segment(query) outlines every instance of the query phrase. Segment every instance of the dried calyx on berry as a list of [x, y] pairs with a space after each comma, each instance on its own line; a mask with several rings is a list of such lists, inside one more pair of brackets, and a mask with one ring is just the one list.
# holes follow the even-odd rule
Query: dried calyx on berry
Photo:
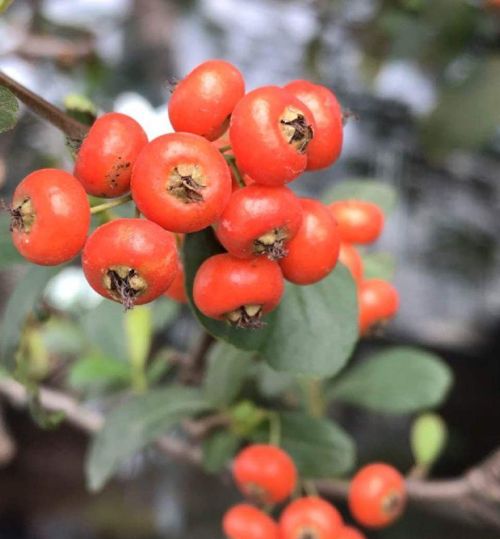
[[168, 191], [177, 198], [188, 204], [203, 201], [202, 191], [206, 186], [206, 181], [202, 170], [199, 165], [187, 164], [182, 164], [173, 168], [169, 176], [167, 187]]
[[3, 204], [3, 205], [10, 214], [10, 232], [16, 230], [20, 232], [29, 233], [35, 220], [35, 215], [32, 202], [30, 198], [26, 196], [20, 204], [10, 207]]
[[262, 314], [262, 305], [245, 305], [226, 314], [225, 318], [232, 326], [240, 328], [251, 329], [257, 329], [261, 328], [266, 324], [261, 320]]
[[280, 119], [281, 129], [288, 143], [294, 146], [299, 153], [305, 153], [308, 145], [313, 138], [314, 135], [312, 127], [308, 123], [304, 115], [298, 110], [292, 107], [287, 107], [283, 115]]
[[114, 299], [122, 304], [126, 310], [133, 308], [136, 298], [146, 291], [147, 284], [134, 268], [123, 266], [116, 266], [109, 268], [104, 277], [104, 285]]
[[286, 256], [288, 251], [285, 247], [285, 244], [288, 239], [288, 232], [282, 228], [277, 228], [267, 233], [254, 240], [253, 249], [254, 253], [258, 255], [266, 255], [271, 260], [278, 260]]

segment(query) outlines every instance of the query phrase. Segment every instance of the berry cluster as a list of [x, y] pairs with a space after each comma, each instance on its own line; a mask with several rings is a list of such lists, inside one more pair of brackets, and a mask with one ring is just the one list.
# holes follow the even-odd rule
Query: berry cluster
[[[310, 198], [299, 198], [286, 185], [306, 171], [329, 167], [340, 155], [343, 138], [343, 112], [335, 96], [329, 89], [300, 79], [283, 87], [267, 86], [246, 93], [242, 74], [228, 62], [216, 60], [201, 64], [175, 86], [167, 108], [174, 132], [149, 141], [139, 123], [120, 113], [106, 113], [93, 124], [78, 151], [73, 175], [49, 168], [32, 173], [17, 186], [10, 209], [13, 241], [23, 256], [34, 263], [48, 265], [64, 263], [82, 251], [82, 266], [88, 282], [100, 295], [122, 303], [127, 308], [151, 301], [165, 293], [178, 301], [186, 301], [183, 266], [178, 252], [183, 235], [211, 226], [226, 252], [208, 258], [199, 268], [194, 281], [193, 295], [195, 304], [205, 316], [223, 320], [236, 327], [253, 328], [262, 325], [261, 317], [278, 306], [284, 289], [284, 279], [301, 286], [316, 283], [331, 273], [340, 257], [359, 283], [360, 323], [363, 333], [375, 324], [396, 314], [397, 294], [387, 282], [362, 280], [362, 262], [351, 243], [369, 243], [379, 236], [384, 218], [378, 207], [357, 200], [334, 203], [330, 207]], [[129, 192], [141, 217], [112, 219], [93, 230], [88, 238], [90, 216], [100, 208], [90, 208], [86, 195], [115, 199]]]
[[[233, 470], [233, 477], [240, 491], [255, 504], [243, 503], [232, 507], [223, 517], [223, 530], [228, 539], [364, 539], [363, 534], [354, 528], [344, 524], [342, 517], [336, 508], [325, 500], [315, 495], [303, 496], [299, 495], [297, 471], [294, 463], [288, 454], [277, 446], [258, 444], [249, 446], [241, 451], [234, 461]], [[371, 528], [385, 527], [395, 521], [403, 511], [406, 499], [405, 483], [403, 478], [393, 467], [377, 463], [366, 466], [357, 473], [351, 482], [348, 500], [352, 515], [361, 525]], [[268, 514], [275, 504], [283, 503], [293, 494], [298, 494], [282, 511], [278, 523]], [[266, 508], [267, 512], [255, 506]]]

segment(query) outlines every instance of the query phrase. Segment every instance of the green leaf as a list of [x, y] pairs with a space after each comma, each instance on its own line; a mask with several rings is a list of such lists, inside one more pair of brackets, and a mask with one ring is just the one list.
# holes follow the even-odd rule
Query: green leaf
[[446, 425], [443, 420], [439, 415], [431, 413], [427, 413], [418, 417], [412, 425], [411, 436], [411, 445], [416, 465], [426, 468], [430, 468], [437, 460], [441, 454], [446, 444], [447, 438], [447, 430]]
[[58, 411], [51, 412], [46, 410], [42, 405], [40, 401], [38, 388], [30, 389], [29, 391], [28, 407], [32, 418], [41, 429], [48, 430], [52, 430], [58, 427], [65, 418], [64, 412]]
[[318, 377], [332, 377], [343, 368], [350, 356], [358, 337], [356, 287], [348, 270], [339, 264], [330, 275], [318, 283], [308, 286], [287, 285], [286, 292], [280, 305], [276, 312], [272, 333], [259, 351], [273, 369], [279, 371], [284, 371], [297, 375], [304, 375]]
[[13, 0], [0, 0], [0, 14], [1, 14], [12, 4]]
[[256, 373], [256, 379], [258, 390], [264, 397], [271, 398], [276, 397], [295, 386], [296, 380], [293, 376], [287, 373], [275, 371], [266, 362], [261, 362], [255, 365], [257, 366]]
[[240, 350], [226, 343], [218, 342], [211, 349], [208, 355], [208, 366], [206, 376], [204, 382], [204, 392], [207, 400], [217, 407], [224, 407], [229, 405], [237, 396], [240, 391], [251, 364], [253, 353]]
[[209, 333], [218, 338], [230, 343], [238, 348], [246, 350], [259, 350], [272, 330], [274, 312], [264, 318], [266, 324], [262, 329], [246, 330], [235, 328], [225, 322], [212, 319], [205, 316], [198, 310], [193, 301], [192, 292], [194, 278], [197, 270], [204, 260], [215, 254], [223, 252], [222, 248], [215, 238], [212, 230], [208, 228], [194, 234], [188, 234], [185, 238], [183, 252], [186, 277], [186, 288], [190, 305], [196, 317]]
[[305, 478], [324, 478], [337, 476], [345, 474], [351, 470], [355, 464], [356, 452], [354, 443], [349, 435], [339, 426], [330, 420], [315, 418], [302, 413], [284, 413], [280, 415], [281, 421], [281, 447], [288, 452], [296, 464], [301, 476]]
[[172, 323], [177, 316], [180, 310], [180, 305], [177, 303], [163, 296], [161, 296], [151, 304], [153, 328], [156, 331], [162, 330], [171, 323]]
[[88, 487], [94, 491], [101, 489], [106, 482], [125, 460], [165, 433], [181, 420], [208, 410], [210, 406], [197, 389], [175, 386], [159, 390], [156, 390], [134, 398], [115, 409], [107, 417], [103, 428], [95, 437], [90, 448], [86, 463], [86, 474]]
[[98, 392], [110, 387], [125, 386], [130, 382], [131, 375], [129, 365], [124, 362], [117, 359], [96, 355], [92, 355], [81, 358], [72, 365], [69, 375], [69, 384], [76, 389], [84, 391]]
[[64, 102], [65, 112], [74, 119], [86, 125], [91, 126], [96, 120], [98, 111], [93, 102], [85, 96], [78, 94], [70, 94], [65, 97]]
[[146, 360], [148, 356], [152, 340], [153, 333], [151, 309], [146, 305], [142, 306], [138, 306], [126, 312], [124, 317], [125, 327], [125, 334], [127, 339], [128, 349], [128, 354], [131, 365], [135, 368], [140, 369], [144, 367]]
[[344, 366], [358, 337], [356, 287], [348, 271], [339, 265], [328, 277], [314, 285], [300, 287], [288, 284], [281, 304], [276, 310], [265, 318], [266, 326], [258, 330], [246, 330], [232, 327], [225, 323], [204, 317], [192, 302], [192, 288], [196, 270], [206, 258], [220, 251], [220, 247], [208, 229], [198, 233], [188, 235], [185, 242], [184, 249], [187, 288], [192, 308], [200, 322], [212, 335], [228, 342], [240, 349], [257, 351], [275, 370], [320, 377], [332, 376]]
[[35, 304], [42, 294], [45, 287], [50, 279], [58, 272], [60, 268], [31, 266], [25, 274], [21, 277], [9, 299], [3, 315], [2, 323], [0, 327], [0, 359], [13, 365], [13, 355], [18, 345], [25, 319], [32, 310]]
[[452, 374], [448, 366], [438, 357], [433, 354], [420, 350], [408, 347], [397, 347], [374, 355], [356, 366], [335, 381], [328, 392], [333, 399], [385, 413], [408, 413], [437, 406], [445, 399], [452, 382]]
[[203, 468], [209, 473], [217, 473], [221, 472], [233, 457], [238, 449], [240, 442], [239, 437], [229, 431], [223, 430], [215, 433], [204, 441], [202, 446], [203, 452]]
[[16, 125], [18, 119], [19, 105], [17, 99], [11, 91], [0, 85], [0, 133], [10, 130]]
[[83, 329], [89, 341], [104, 355], [110, 357], [123, 358], [127, 358], [127, 341], [125, 333], [124, 315], [123, 306], [112, 301], [107, 300], [103, 300], [99, 305], [84, 315], [81, 321]]
[[340, 182], [336, 184], [325, 193], [322, 197], [326, 204], [339, 200], [358, 199], [374, 203], [382, 209], [386, 215], [392, 211], [396, 203], [397, 197], [396, 190], [391, 186], [381, 181], [368, 179], [354, 179]]
[[3, 212], [0, 208], [0, 269], [6, 268], [15, 264], [25, 264], [26, 260], [20, 255], [13, 245], [10, 234], [8, 233], [10, 224], [10, 217], [7, 212]]
[[396, 267], [395, 258], [391, 253], [381, 252], [366, 253], [362, 256], [364, 269], [364, 279], [373, 279], [375, 278], [389, 281], [393, 280]]

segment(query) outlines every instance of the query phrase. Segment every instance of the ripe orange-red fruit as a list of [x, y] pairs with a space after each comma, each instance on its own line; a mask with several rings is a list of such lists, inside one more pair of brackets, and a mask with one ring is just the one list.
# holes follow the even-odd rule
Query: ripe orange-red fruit
[[250, 498], [266, 504], [271, 504], [283, 501], [291, 495], [295, 488], [297, 480], [297, 471], [294, 463], [288, 454], [277, 446], [261, 444], [255, 444], [247, 447], [240, 452], [234, 461], [233, 468], [233, 476], [241, 492]]
[[392, 523], [402, 514], [406, 501], [406, 487], [404, 477], [394, 467], [381, 463], [375, 463], [366, 466], [359, 471], [351, 481], [348, 499], [350, 511], [355, 519], [364, 526], [372, 528], [379, 528], [384, 527]]
[[339, 261], [346, 266], [349, 270], [353, 278], [359, 286], [363, 278], [364, 267], [362, 258], [358, 251], [355, 247], [350, 244], [346, 243], [341, 243], [340, 247], [339, 256]]
[[197, 134], [210, 140], [214, 140], [221, 136], [227, 128], [230, 116], [235, 106], [245, 93], [245, 84], [242, 76], [238, 69], [228, 62], [221, 60], [209, 60], [198, 66], [176, 85], [169, 102], [168, 107], [170, 121], [175, 130]]
[[336, 537], [335, 539], [366, 539], [365, 535], [360, 532], [360, 531], [353, 527], [348, 526], [344, 526]]
[[170, 286], [166, 289], [165, 296], [179, 303], [185, 304], [188, 302], [185, 285], [185, 274], [183, 265], [181, 260], [179, 258], [178, 263], [178, 267], [176, 275]]
[[280, 302], [284, 287], [282, 274], [278, 264], [264, 257], [260, 257], [252, 259], [238, 259], [226, 253], [213, 256], [204, 261], [199, 268], [195, 277], [193, 291], [194, 301], [199, 310], [206, 316], [216, 319], [225, 320], [237, 327], [261, 327], [261, 316], [275, 309]]
[[343, 525], [342, 518], [339, 512], [328, 502], [318, 497], [312, 496], [300, 498], [289, 504], [283, 512], [281, 516], [279, 525], [280, 529], [281, 539], [337, 539], [337, 535]]
[[287, 84], [284, 89], [294, 95], [308, 107], [314, 118], [316, 128], [314, 137], [307, 149], [307, 170], [315, 170], [328, 167], [338, 159], [341, 153], [343, 141], [343, 113], [335, 95], [327, 88], [321, 85], [314, 84], [305, 80], [296, 80]]
[[223, 530], [228, 539], [279, 539], [279, 529], [277, 524], [265, 513], [250, 505], [244, 504], [240, 504], [231, 508], [225, 515], [223, 519]]
[[283, 257], [287, 251], [287, 244], [295, 235], [299, 229], [302, 222], [302, 208], [298, 198], [288, 187], [271, 187], [254, 184], [240, 189], [233, 193], [220, 219], [216, 224], [216, 233], [219, 240], [229, 253], [239, 258], [250, 258], [257, 255], [264, 255], [275, 260]]
[[132, 168], [140, 152], [148, 142], [147, 135], [139, 124], [132, 118], [124, 114], [112, 112], [103, 115], [97, 119], [90, 129], [80, 148], [76, 159], [74, 172], [77, 179], [81, 182], [87, 193], [94, 196], [111, 198], [119, 196], [129, 191]]
[[163, 294], [173, 281], [177, 272], [178, 263], [176, 243], [174, 235], [164, 230], [153, 222], [142, 219], [117, 219], [98, 227], [88, 239], [82, 254], [82, 265], [86, 278], [93, 289], [104, 297], [120, 302], [127, 308], [150, 302]]
[[161, 136], [149, 143], [141, 153], [134, 166], [131, 183], [132, 197], [143, 215], [169, 231], [186, 233], [201, 230], [217, 220], [226, 206], [231, 194], [231, 179], [228, 167], [224, 159], [215, 146], [202, 137], [188, 133], [174, 133]]
[[387, 321], [395, 316], [399, 308], [399, 294], [395, 287], [389, 282], [379, 279], [369, 279], [361, 283], [358, 288], [359, 320], [360, 333], [363, 335], [367, 333], [369, 329], [376, 325]]
[[312, 284], [321, 280], [332, 271], [338, 260], [340, 245], [340, 239], [336, 223], [327, 207], [317, 200], [304, 198], [300, 199], [303, 211], [303, 218], [301, 227], [295, 236], [288, 244], [288, 254], [279, 262], [285, 278], [293, 283], [303, 285]]
[[90, 222], [90, 209], [86, 194], [80, 183], [71, 175], [64, 171], [53, 169], [41, 169], [30, 174], [21, 181], [14, 192], [10, 210], [12, 239], [15, 246], [22, 256], [34, 263], [42, 265], [56, 265], [70, 260], [78, 254], [85, 244]]
[[337, 222], [342, 241], [347, 243], [364, 244], [368, 244], [377, 240], [381, 233], [384, 225], [384, 215], [381, 209], [373, 203], [361, 200], [345, 200], [332, 203], [329, 207], [333, 214]]
[[274, 186], [282, 185], [293, 180], [305, 170], [307, 163], [307, 148], [315, 133], [315, 124], [311, 113], [301, 101], [291, 94], [276, 86], [265, 86], [249, 92], [237, 103], [231, 118], [229, 134], [233, 153], [239, 166], [258, 184]]

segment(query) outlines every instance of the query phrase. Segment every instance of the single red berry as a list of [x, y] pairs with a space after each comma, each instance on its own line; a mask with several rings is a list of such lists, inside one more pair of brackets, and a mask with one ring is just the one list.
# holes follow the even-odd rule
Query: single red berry
[[12, 241], [21, 255], [33, 263], [43, 265], [56, 265], [69, 261], [79, 253], [85, 243], [90, 223], [90, 209], [86, 194], [80, 183], [70, 174], [62, 170], [50, 169], [41, 169], [30, 174], [23, 179], [15, 190], [10, 208]]
[[234, 460], [233, 469], [234, 479], [242, 493], [250, 498], [263, 504], [272, 504], [281, 502], [290, 496], [296, 487], [297, 477], [297, 472], [294, 462], [287, 453], [278, 447], [272, 445], [254, 444], [243, 449]]
[[259, 88], [249, 93], [238, 102], [231, 118], [229, 134], [233, 152], [239, 165], [256, 183], [273, 186], [282, 185], [293, 180], [305, 170], [307, 163], [307, 150], [309, 142], [313, 139], [315, 127], [312, 115], [305, 105], [293, 95], [276, 86], [268, 86]]
[[339, 512], [329, 503], [319, 497], [311, 496], [300, 498], [290, 503], [282, 513], [279, 525], [281, 535], [281, 539], [337, 539], [337, 535], [343, 525], [342, 518]]
[[185, 285], [185, 274], [183, 265], [181, 260], [178, 258], [178, 267], [177, 272], [173, 281], [164, 294], [167, 297], [179, 303], [185, 304], [188, 302]]
[[140, 152], [146, 145], [148, 141], [146, 134], [140, 125], [132, 118], [124, 114], [111, 112], [103, 115], [95, 121], [80, 148], [77, 155], [74, 172], [77, 179], [81, 182], [87, 193], [99, 197], [113, 198], [124, 194], [129, 191], [132, 168]]
[[175, 130], [197, 134], [211, 140], [218, 139], [227, 128], [230, 116], [235, 106], [245, 93], [245, 84], [242, 76], [237, 68], [228, 62], [220, 60], [211, 60], [203, 63], [197, 67], [175, 86], [168, 105], [168, 109], [170, 121]]
[[360, 531], [353, 527], [348, 526], [344, 526], [336, 537], [335, 539], [366, 539], [365, 535], [360, 532]]
[[356, 248], [350, 244], [346, 243], [341, 243], [340, 247], [339, 256], [339, 261], [346, 266], [349, 270], [353, 278], [358, 285], [362, 282], [363, 277], [364, 269], [363, 261], [361, 256]]
[[319, 201], [304, 198], [300, 200], [303, 210], [303, 219], [301, 227], [295, 236], [288, 244], [288, 255], [279, 262], [285, 278], [293, 283], [303, 285], [312, 284], [321, 280], [329, 274], [335, 266], [339, 257], [340, 240], [336, 223], [327, 207]]
[[233, 193], [220, 219], [216, 224], [216, 233], [219, 240], [229, 253], [239, 258], [250, 258], [256, 255], [265, 255], [272, 260], [277, 260], [286, 255], [288, 242], [293, 238], [299, 229], [302, 221], [302, 208], [298, 198], [288, 187], [271, 187], [259, 185], [252, 185], [239, 189]]
[[351, 481], [348, 498], [350, 511], [355, 519], [364, 526], [372, 528], [379, 528], [387, 526], [396, 520], [403, 512], [406, 501], [406, 489], [404, 477], [393, 467], [382, 463], [375, 463], [366, 466], [360, 470]]
[[332, 203], [329, 207], [333, 214], [338, 224], [340, 235], [343, 242], [359, 244], [368, 244], [377, 240], [381, 233], [384, 225], [384, 214], [378, 206], [370, 202], [359, 200], [345, 200]]
[[219, 218], [227, 203], [231, 194], [231, 179], [228, 167], [220, 152], [209, 142], [201, 136], [185, 133], [174, 133], [161, 136], [149, 143], [140, 154], [133, 169], [131, 185], [132, 195], [136, 204], [143, 215], [168, 230], [175, 232], [194, 232], [207, 227]]
[[343, 113], [335, 95], [326, 87], [303, 80], [296, 80], [286, 85], [284, 89], [294, 95], [308, 107], [314, 118], [316, 128], [314, 137], [307, 149], [307, 170], [315, 170], [328, 167], [337, 160], [341, 153], [343, 141]]
[[278, 526], [267, 514], [250, 505], [244, 504], [240, 504], [231, 508], [225, 515], [223, 521], [223, 530], [228, 539], [279, 539], [279, 530]]
[[249, 259], [238, 259], [226, 253], [213, 256], [204, 261], [198, 270], [195, 278], [193, 292], [195, 303], [200, 311], [205, 315], [212, 318], [228, 321], [232, 326], [253, 328], [262, 326], [261, 319], [262, 315], [272, 311], [280, 302], [284, 287], [282, 274], [278, 264], [264, 257]]
[[361, 283], [358, 288], [359, 320], [360, 333], [364, 335], [374, 326], [385, 322], [394, 317], [399, 309], [399, 293], [391, 283], [380, 279], [369, 279]]
[[172, 283], [176, 275], [178, 260], [174, 235], [151, 222], [143, 219], [117, 219], [98, 227], [88, 239], [82, 255], [82, 265], [86, 278], [93, 289], [104, 297], [120, 302], [127, 308], [150, 302], [160, 296]]

